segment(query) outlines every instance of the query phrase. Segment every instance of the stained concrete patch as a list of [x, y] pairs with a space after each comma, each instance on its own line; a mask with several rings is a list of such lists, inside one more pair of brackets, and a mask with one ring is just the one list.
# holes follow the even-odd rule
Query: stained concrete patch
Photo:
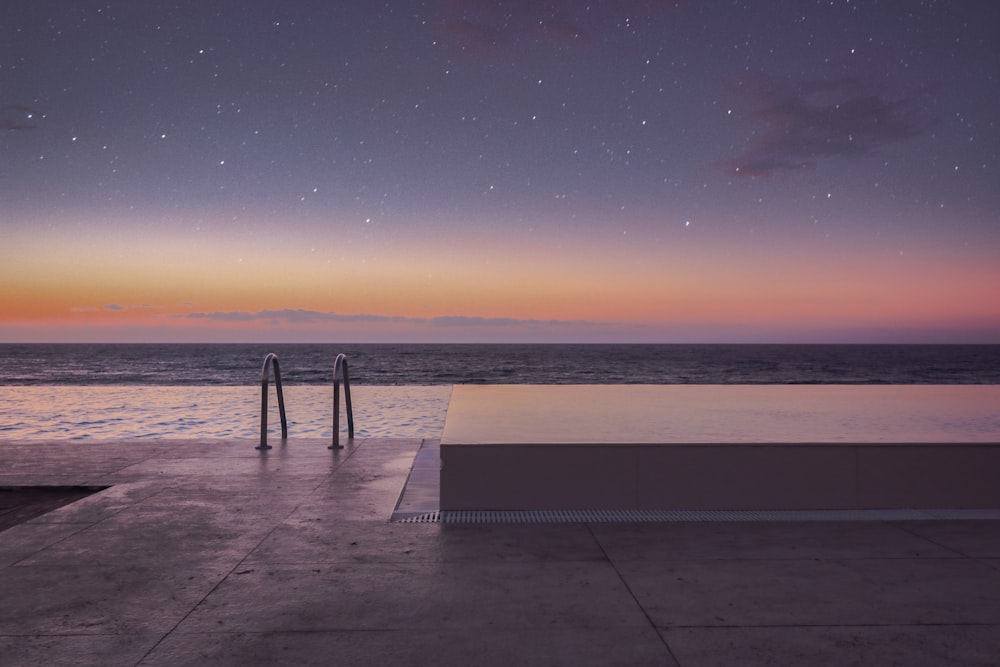
[[167, 566], [211, 564], [232, 567], [268, 533], [270, 526], [252, 516], [247, 516], [220, 505], [191, 502], [168, 507], [124, 510], [73, 535], [21, 562], [22, 566], [56, 566], [60, 563], [71, 562], [80, 567], [100, 566], [113, 562], [127, 563], [132, 565]]
[[477, 633], [473, 639], [466, 631], [443, 627], [424, 630], [387, 630], [363, 632], [289, 632], [172, 634], [141, 663], [140, 667], [200, 667], [204, 665], [242, 667], [249, 665], [293, 665], [305, 667], [393, 665], [402, 667], [449, 666], [508, 667], [513, 664], [529, 667], [535, 665], [577, 667], [584, 665], [631, 667], [646, 665], [669, 667], [677, 664], [653, 629], [647, 628], [614, 627], [587, 631], [554, 627], [526, 629], [492, 629], [487, 633]]
[[943, 559], [911, 559], [637, 561], [619, 563], [617, 567], [657, 627], [693, 626], [822, 625], [843, 625], [1000, 624], [1000, 574], [982, 562], [959, 558]]
[[0, 567], [13, 565], [57, 543], [86, 528], [91, 524], [77, 524], [69, 523], [49, 524], [30, 521], [12, 527], [3, 532], [4, 539], [0, 541]]
[[[0, 664], [21, 666], [36, 665], [48, 667], [78, 667], [82, 665], [99, 665], [103, 667], [133, 667], [161, 639], [161, 634], [70, 635], [66, 636], [46, 635], [0, 636]], [[12, 662], [6, 662], [4, 658], [12, 658]]]
[[960, 665], [970, 667], [994, 667], [1000, 652], [1000, 637], [993, 626], [943, 626], [815, 627], [776, 627], [676, 628], [660, 631], [681, 664], [703, 667], [728, 667], [732, 665], [808, 665], [812, 667], [840, 667], [844, 665], [905, 665], [909, 667], [939, 667], [943, 665]]
[[959, 554], [974, 558], [1000, 558], [1000, 521], [967, 521], [959, 522], [937, 521], [929, 521], [902, 525], [900, 528]]
[[527, 526], [412, 524], [339, 520], [327, 518], [310, 521], [289, 521], [277, 527], [247, 558], [246, 563], [276, 564], [281, 563], [391, 562], [439, 562], [462, 561], [491, 562], [516, 561], [593, 561], [606, 560], [604, 554], [585, 525]]
[[594, 524], [592, 530], [613, 562], [644, 560], [651, 561], [724, 558], [765, 559], [818, 559], [954, 557], [956, 553], [920, 535], [919, 529], [910, 531], [905, 524], [898, 526], [880, 522], [805, 522], [705, 522], [626, 524]]
[[481, 631], [502, 628], [569, 627], [594, 629], [625, 625], [645, 625], [645, 619], [616, 572], [606, 563], [486, 563], [444, 563], [273, 566], [249, 567], [229, 577], [200, 604], [178, 628], [178, 632], [325, 631], [335, 630], [438, 629], [443, 627]]
[[438, 542], [441, 527], [433, 525], [420, 526], [418, 530], [408, 530], [409, 526], [378, 522], [354, 520], [342, 520], [329, 516], [318, 516], [307, 520], [295, 519], [279, 524], [247, 557], [243, 563], [256, 567], [281, 564], [319, 564], [372, 562], [401, 563], [431, 560]]
[[97, 523], [114, 515], [162, 491], [162, 485], [147, 481], [135, 481], [114, 484], [98, 492], [52, 511], [33, 520], [33, 523]]
[[110, 556], [106, 565], [89, 564], [85, 567], [27, 566], [20, 565], [9, 568], [0, 582], [0, 635], [127, 635], [169, 632], [228, 572], [228, 568], [197, 566], [181, 568], [153, 564], [133, 565]]

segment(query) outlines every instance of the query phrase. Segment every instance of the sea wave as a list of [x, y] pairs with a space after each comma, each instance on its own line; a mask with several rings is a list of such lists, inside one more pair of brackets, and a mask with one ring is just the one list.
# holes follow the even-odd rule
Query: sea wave
[[279, 356], [282, 378], [290, 385], [331, 385], [333, 360], [339, 352], [347, 355], [353, 385], [393, 386], [477, 384], [1000, 384], [1000, 345], [512, 345], [380, 344], [329, 345], [292, 344], [272, 345], [240, 344], [225, 345], [137, 344], [100, 345], [0, 344], [0, 385], [200, 385], [245, 386], [259, 385], [264, 356], [272, 351]]

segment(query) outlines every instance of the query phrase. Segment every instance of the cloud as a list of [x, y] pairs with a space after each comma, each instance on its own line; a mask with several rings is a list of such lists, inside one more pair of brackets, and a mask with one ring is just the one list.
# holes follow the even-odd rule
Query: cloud
[[581, 320], [548, 320], [505, 318], [491, 318], [460, 316], [440, 316], [428, 320], [431, 325], [445, 327], [496, 327], [525, 326], [553, 326], [557, 327], [568, 326], [597, 326], [605, 323]]
[[106, 311], [117, 312], [121, 312], [133, 310], [144, 310], [157, 308], [157, 306], [149, 304], [134, 304], [124, 305], [111, 303], [113, 304], [106, 304], [101, 308]]
[[78, 306], [70, 307], [69, 310], [72, 313], [91, 313], [101, 311], [119, 313], [134, 310], [141, 310], [156, 309], [157, 306], [149, 304], [133, 304], [125, 305], [114, 303], [109, 303], [100, 307], [92, 306]]
[[400, 322], [409, 320], [410, 318], [364, 314], [342, 314], [331, 312], [314, 311], [301, 309], [284, 309], [280, 310], [262, 310], [255, 315], [262, 319], [270, 319], [284, 321], [292, 323], [343, 322]]
[[300, 309], [282, 309], [280, 310], [263, 310], [255, 312], [236, 311], [199, 312], [170, 316], [176, 318], [208, 320], [222, 322], [242, 322], [262, 320], [296, 325], [326, 323], [413, 324], [440, 327], [506, 327], [523, 326], [546, 327], [581, 326], [605, 326], [609, 323], [580, 320], [547, 320], [508, 318], [488, 318], [471, 316], [442, 316], [431, 318], [367, 314], [348, 314]]
[[248, 312], [234, 311], [226, 312], [217, 311], [206, 313], [190, 313], [186, 315], [175, 317], [182, 317], [190, 319], [204, 319], [216, 321], [250, 321], [256, 319], [255, 315]]
[[762, 76], [751, 82], [750, 93], [754, 110], [750, 116], [757, 136], [739, 156], [720, 162], [719, 166], [738, 176], [769, 176], [777, 173], [811, 169], [821, 160], [829, 158], [858, 158], [876, 153], [885, 146], [921, 134], [929, 124], [917, 117], [913, 98], [892, 99], [876, 93], [857, 79], [807, 80], [779, 79]]

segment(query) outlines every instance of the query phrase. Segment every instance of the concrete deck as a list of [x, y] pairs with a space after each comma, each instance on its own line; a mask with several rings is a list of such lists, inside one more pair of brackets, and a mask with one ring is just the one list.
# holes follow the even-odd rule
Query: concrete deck
[[[512, 525], [459, 525], [389, 522], [421, 443], [415, 440], [359, 440], [341, 453], [328, 451], [324, 440], [293, 440], [262, 455], [250, 441], [0, 443], [0, 486], [106, 486], [110, 488], [0, 532], [0, 665], [699, 665], [995, 665], [1000, 652], [1000, 521], [813, 522]], [[414, 509], [431, 501], [417, 496]]]
[[459, 385], [454, 387], [441, 442], [441, 504], [445, 510], [513, 510], [602, 509], [625, 510], [767, 510], [949, 508], [1000, 508], [1000, 385]]

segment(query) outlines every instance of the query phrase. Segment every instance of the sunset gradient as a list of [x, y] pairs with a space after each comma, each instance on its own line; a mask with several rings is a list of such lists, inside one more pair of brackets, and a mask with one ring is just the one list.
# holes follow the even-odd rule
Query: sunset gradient
[[190, 5], [144, 13], [80, 1], [56, 13], [47, 3], [0, 8], [0, 286], [0, 342], [125, 342], [1000, 342], [1000, 190], [997, 172], [1000, 65], [994, 43], [1000, 22], [990, 1], [919, 9], [915, 3], [831, 3], [802, 10], [802, 3], [594, 3], [539, 3], [435, 2], [329, 8], [325, 2], [249, 3], [247, 12]]

